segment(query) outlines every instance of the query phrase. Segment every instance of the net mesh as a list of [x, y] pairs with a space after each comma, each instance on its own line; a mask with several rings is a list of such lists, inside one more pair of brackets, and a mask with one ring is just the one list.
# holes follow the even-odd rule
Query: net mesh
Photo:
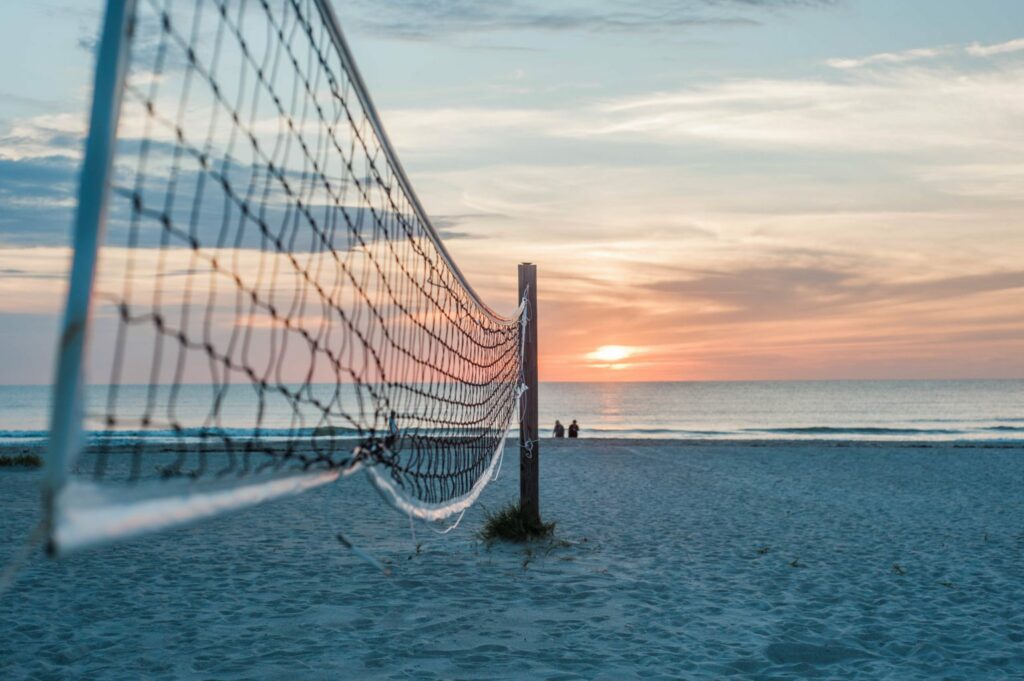
[[495, 315], [468, 287], [411, 193], [327, 10], [318, 0], [139, 0], [132, 24], [105, 236], [97, 267], [85, 420], [90, 439], [76, 471], [98, 483], [132, 485], [144, 480], [230, 480], [269, 473], [373, 467], [412, 503], [443, 506], [470, 493], [493, 464], [514, 415], [520, 375], [520, 321]]

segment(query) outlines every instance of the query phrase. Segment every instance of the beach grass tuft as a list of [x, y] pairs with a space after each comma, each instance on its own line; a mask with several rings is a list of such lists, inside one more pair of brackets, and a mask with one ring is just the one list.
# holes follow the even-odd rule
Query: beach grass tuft
[[7, 455], [0, 455], [0, 468], [40, 468], [43, 464], [42, 460], [37, 454], [22, 454], [13, 456]]
[[478, 537], [485, 542], [503, 541], [521, 543], [552, 536], [555, 526], [555, 522], [536, 522], [526, 516], [519, 503], [510, 502], [495, 513], [487, 512], [483, 528], [478, 533]]

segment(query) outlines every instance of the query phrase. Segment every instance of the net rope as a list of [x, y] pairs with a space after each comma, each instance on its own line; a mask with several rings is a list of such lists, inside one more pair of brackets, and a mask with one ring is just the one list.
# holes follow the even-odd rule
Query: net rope
[[137, 488], [142, 483], [221, 482], [294, 472], [367, 470], [386, 498], [409, 514], [438, 520], [463, 510], [494, 473], [520, 397], [522, 305], [512, 318], [502, 317], [483, 304], [451, 259], [407, 183], [325, 0], [139, 0], [133, 16], [104, 240], [98, 258], [84, 416], [88, 439], [75, 471], [98, 485]]

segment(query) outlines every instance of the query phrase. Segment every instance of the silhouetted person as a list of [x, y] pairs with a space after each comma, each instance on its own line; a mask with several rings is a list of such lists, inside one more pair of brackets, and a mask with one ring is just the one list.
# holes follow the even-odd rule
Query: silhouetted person
[[553, 431], [553, 436], [556, 438], [564, 438], [565, 434], [565, 427], [556, 418], [556, 422]]
[[579, 426], [574, 418], [568, 429], [568, 434], [569, 438], [577, 438], [579, 431]]
[[390, 413], [388, 421], [388, 434], [384, 441], [384, 446], [391, 452], [396, 453], [399, 451], [401, 442], [401, 433], [398, 427], [396, 417], [396, 413], [393, 409]]

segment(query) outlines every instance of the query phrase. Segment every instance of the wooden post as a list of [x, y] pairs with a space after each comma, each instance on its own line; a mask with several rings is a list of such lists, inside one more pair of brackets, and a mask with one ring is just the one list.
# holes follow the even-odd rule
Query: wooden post
[[524, 331], [523, 372], [526, 390], [520, 400], [520, 504], [527, 518], [540, 524], [539, 503], [539, 459], [538, 398], [538, 354], [536, 265], [524, 262], [518, 266], [519, 300], [527, 300], [525, 313], [528, 319]]

